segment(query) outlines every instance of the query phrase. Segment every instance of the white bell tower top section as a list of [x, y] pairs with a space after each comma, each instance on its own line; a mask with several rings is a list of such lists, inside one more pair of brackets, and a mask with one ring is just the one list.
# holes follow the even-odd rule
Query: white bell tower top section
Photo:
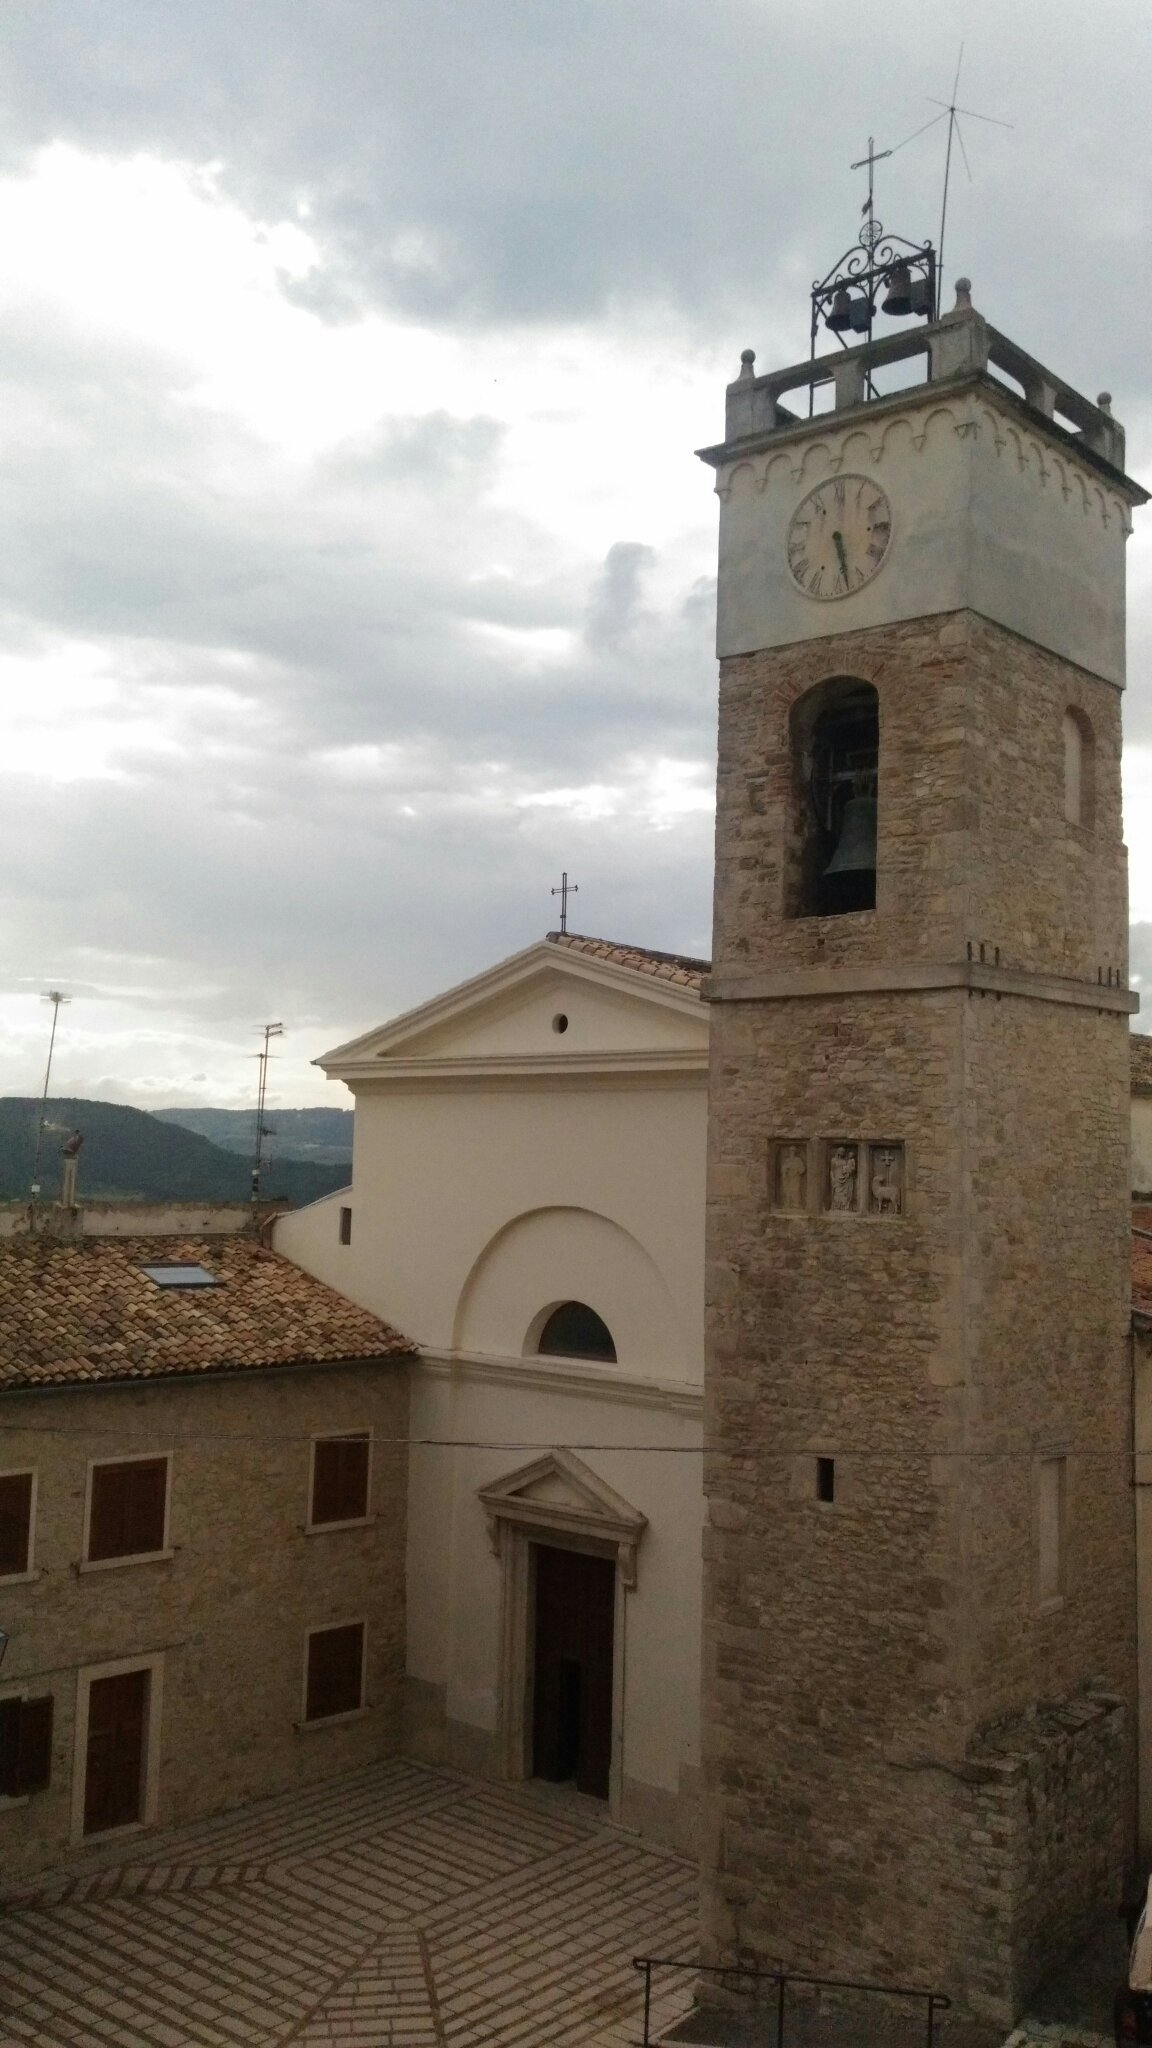
[[[751, 350], [727, 393], [725, 441], [698, 452], [716, 471], [721, 502], [717, 650], [721, 658], [960, 609], [971, 609], [1122, 688], [1125, 656], [1124, 544], [1133, 508], [1149, 495], [1124, 474], [1124, 431], [1111, 415], [1107, 393], [1094, 405], [991, 327], [972, 307], [967, 280], [961, 279], [954, 311], [935, 323], [757, 377]], [[780, 402], [799, 392], [804, 413]], [[914, 373], [906, 388], [899, 388], [903, 364]], [[833, 408], [807, 413], [830, 393]]]

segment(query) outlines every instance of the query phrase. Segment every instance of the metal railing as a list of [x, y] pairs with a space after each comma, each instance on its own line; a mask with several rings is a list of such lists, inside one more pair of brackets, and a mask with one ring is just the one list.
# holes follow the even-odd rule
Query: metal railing
[[887, 1985], [864, 1981], [821, 1977], [790, 1971], [734, 1965], [707, 1965], [675, 1959], [636, 1956], [632, 1966], [644, 1975], [643, 2030], [641, 2048], [658, 2048], [651, 2032], [653, 1971], [665, 1969], [692, 1973], [699, 1977], [751, 1981], [757, 1986], [766, 1985], [775, 1987], [776, 2048], [787, 2048], [786, 2024], [788, 1990], [793, 1986], [864, 1994], [885, 1998], [915, 2001], [924, 2007], [924, 2048], [934, 2048], [936, 2014], [949, 2008], [952, 2002], [946, 1995], [916, 1987]]

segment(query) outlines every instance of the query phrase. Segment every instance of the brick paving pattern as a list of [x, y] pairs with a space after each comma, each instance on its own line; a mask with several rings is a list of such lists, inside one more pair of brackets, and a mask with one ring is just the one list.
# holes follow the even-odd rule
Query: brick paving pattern
[[[298, 2048], [627, 2048], [639, 2037], [640, 1984], [629, 1959], [642, 1952], [692, 1956], [696, 1941], [696, 1879], [692, 1867], [600, 1822], [515, 1789], [489, 1786], [409, 1764], [386, 1764], [157, 1839], [151, 1863], [134, 1837], [131, 1861], [106, 1850], [33, 1892], [8, 1896], [0, 1961], [0, 2044], [5, 2048]], [[661, 1991], [654, 2017], [666, 2027], [686, 2009], [686, 1993]]]

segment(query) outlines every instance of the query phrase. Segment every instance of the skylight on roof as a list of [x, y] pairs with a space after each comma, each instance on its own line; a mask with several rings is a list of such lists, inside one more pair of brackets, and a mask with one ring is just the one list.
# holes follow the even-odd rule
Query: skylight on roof
[[165, 1288], [191, 1288], [214, 1287], [224, 1284], [200, 1264], [167, 1264], [163, 1265], [146, 1265], [140, 1270], [158, 1286]]

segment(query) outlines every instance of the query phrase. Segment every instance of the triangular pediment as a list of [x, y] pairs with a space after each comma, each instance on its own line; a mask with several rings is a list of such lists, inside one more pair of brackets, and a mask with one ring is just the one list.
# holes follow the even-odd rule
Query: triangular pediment
[[546, 1453], [477, 1493], [489, 1520], [494, 1549], [499, 1552], [502, 1526], [512, 1525], [543, 1538], [568, 1536], [605, 1542], [615, 1547], [625, 1585], [634, 1585], [636, 1548], [648, 1522], [646, 1517], [573, 1453], [558, 1449]]
[[629, 966], [568, 952], [544, 940], [476, 978], [330, 1052], [318, 1062], [331, 1076], [361, 1079], [427, 1063], [430, 1072], [447, 1064], [571, 1063], [581, 1059], [706, 1057], [709, 1014], [698, 989], [659, 979]]

